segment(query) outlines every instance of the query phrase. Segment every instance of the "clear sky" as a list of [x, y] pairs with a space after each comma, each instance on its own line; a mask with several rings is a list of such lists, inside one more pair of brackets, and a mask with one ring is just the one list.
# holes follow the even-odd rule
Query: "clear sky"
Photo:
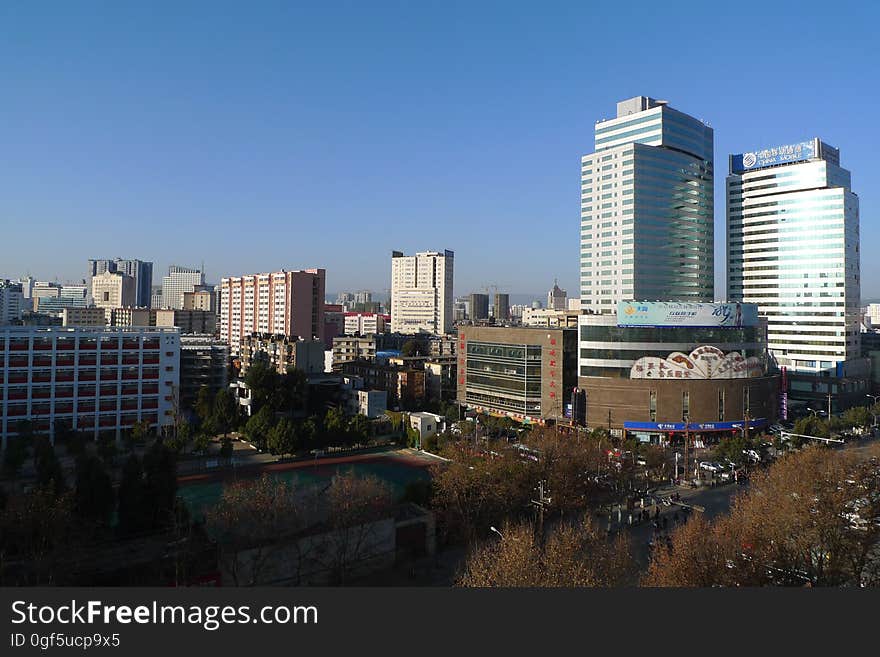
[[543, 293], [556, 278], [572, 294], [578, 289], [579, 156], [592, 150], [593, 122], [613, 116], [618, 99], [649, 94], [710, 123], [716, 132], [716, 288], [723, 279], [723, 187], [728, 153], [819, 137], [841, 149], [842, 164], [853, 172], [853, 189], [861, 198], [863, 298], [880, 297], [877, 210], [880, 203], [877, 119], [880, 102], [880, 52], [876, 32], [880, 14], [874, 2], [747, 2], [378, 2], [48, 2], [4, 0], [0, 13], [0, 277], [81, 278], [89, 256], [153, 259], [156, 283], [169, 264], [205, 265], [208, 278], [283, 268], [326, 267], [328, 291], [369, 288], [380, 292], [390, 285], [390, 250], [455, 250], [457, 295], [495, 283], [510, 292]]

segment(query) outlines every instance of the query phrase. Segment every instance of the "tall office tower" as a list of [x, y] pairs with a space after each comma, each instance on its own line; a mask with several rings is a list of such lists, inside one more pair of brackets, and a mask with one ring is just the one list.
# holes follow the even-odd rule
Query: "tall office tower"
[[487, 294], [475, 293], [470, 294], [470, 319], [475, 321], [488, 319], [489, 313], [489, 298]]
[[509, 295], [505, 293], [496, 293], [494, 296], [494, 317], [498, 320], [510, 320], [510, 310]]
[[[134, 305], [141, 307], [148, 307], [151, 302], [151, 291], [153, 263], [134, 259], [88, 259], [86, 280], [88, 285], [93, 277], [106, 272], [127, 274], [135, 281], [135, 298]], [[91, 296], [91, 288], [89, 288], [89, 296]]]
[[667, 102], [640, 96], [617, 103], [617, 118], [597, 122], [595, 129], [595, 152], [582, 157], [581, 180], [581, 307], [598, 313], [614, 313], [620, 300], [713, 301], [713, 130], [700, 121], [668, 106]]
[[451, 332], [453, 327], [453, 287], [454, 251], [446, 250], [442, 252], [420, 252], [413, 256], [405, 256], [399, 251], [392, 251], [391, 300], [391, 332], [409, 334], [424, 332], [439, 334]]
[[840, 166], [839, 151], [816, 139], [730, 156], [730, 173], [726, 180], [728, 280], [728, 297], [733, 300], [758, 303], [759, 313], [768, 319], [768, 347], [779, 365], [786, 368], [790, 399], [818, 403], [818, 408], [827, 410], [830, 395], [839, 402], [863, 401], [867, 362], [860, 358], [859, 314], [860, 294], [859, 230], [859, 200], [851, 190], [850, 172]]
[[169, 267], [168, 275], [162, 278], [162, 308], [183, 309], [184, 299], [182, 295], [186, 292], [194, 292], [197, 288], [205, 285], [204, 273], [200, 270], [173, 265]]
[[34, 286], [35, 286], [36, 282], [35, 278], [31, 276], [25, 276], [27, 277], [20, 278], [18, 282], [21, 286], [22, 295], [25, 300], [28, 300], [32, 298]]
[[21, 319], [25, 301], [22, 289], [22, 284], [0, 279], [0, 326], [8, 325]]
[[560, 311], [561, 310], [566, 310], [567, 302], [567, 292], [559, 287], [557, 281], [554, 279], [554, 287], [548, 292], [547, 303], [547, 309]]
[[94, 305], [99, 308], [116, 308], [133, 306], [136, 296], [135, 282], [133, 278], [123, 273], [114, 273], [106, 271], [101, 274], [92, 277], [91, 284], [92, 296], [94, 300]]
[[257, 333], [261, 334], [284, 335], [290, 338], [317, 339], [323, 340], [325, 320], [324, 314], [326, 273], [323, 268], [291, 271], [282, 270], [277, 272], [222, 278], [219, 291], [220, 325], [220, 338], [230, 346], [231, 353], [239, 355], [243, 339]]

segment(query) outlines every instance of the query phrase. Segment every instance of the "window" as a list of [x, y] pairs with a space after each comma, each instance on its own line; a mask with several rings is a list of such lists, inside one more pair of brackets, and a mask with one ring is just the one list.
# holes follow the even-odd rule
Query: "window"
[[649, 406], [650, 418], [650, 422], [655, 422], [657, 415], [657, 395], [656, 390], [652, 389], [650, 392]]
[[724, 421], [724, 416], [725, 412], [724, 408], [725, 402], [725, 393], [724, 389], [720, 389], [718, 395], [718, 409], [719, 407], [718, 416], [718, 422]]
[[688, 421], [689, 417], [689, 391], [686, 390], [682, 392], [682, 421]]

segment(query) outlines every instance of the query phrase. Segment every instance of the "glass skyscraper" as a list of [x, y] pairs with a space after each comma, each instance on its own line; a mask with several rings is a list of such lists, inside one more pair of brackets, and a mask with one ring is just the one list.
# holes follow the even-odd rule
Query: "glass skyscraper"
[[[793, 398], [822, 400], [829, 394], [862, 393], [864, 361], [860, 360], [859, 319], [860, 285], [858, 197], [851, 191], [850, 172], [840, 166], [839, 151], [817, 139], [730, 156], [730, 172], [726, 181], [728, 277], [729, 300], [758, 303], [760, 315], [768, 319], [768, 347], [779, 365], [796, 376], [789, 386]], [[834, 383], [799, 380], [796, 374], [851, 379]]]
[[617, 118], [596, 122], [594, 153], [581, 157], [581, 309], [604, 313], [615, 313], [619, 300], [712, 301], [714, 288], [713, 247], [714, 206], [713, 201], [713, 130], [702, 122], [669, 106], [666, 102], [640, 96], [617, 103]]

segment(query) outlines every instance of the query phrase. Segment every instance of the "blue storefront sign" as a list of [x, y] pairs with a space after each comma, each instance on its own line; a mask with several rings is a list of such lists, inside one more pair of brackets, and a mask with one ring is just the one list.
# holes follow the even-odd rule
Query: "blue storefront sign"
[[[624, 429], [628, 431], [682, 432], [686, 430], [686, 426], [685, 422], [669, 423], [633, 422], [624, 422]], [[741, 429], [743, 422], [738, 422], [688, 423], [687, 429], [694, 432], [707, 431], [732, 431]], [[759, 428], [767, 424], [767, 418], [757, 418], [749, 421], [748, 428], [753, 429]]]
[[803, 142], [762, 149], [762, 150], [731, 155], [731, 173], [740, 173], [764, 167], [788, 163], [808, 160], [817, 156], [816, 139]]

